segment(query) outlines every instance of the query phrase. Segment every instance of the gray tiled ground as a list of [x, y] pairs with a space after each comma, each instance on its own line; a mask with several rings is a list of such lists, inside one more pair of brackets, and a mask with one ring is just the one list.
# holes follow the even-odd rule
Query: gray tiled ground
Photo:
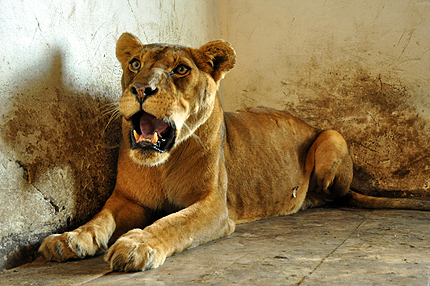
[[0, 285], [202, 285], [387, 285], [429, 285], [430, 269], [430, 212], [394, 210], [314, 209], [288, 216], [263, 220], [237, 226], [236, 232], [230, 236], [183, 252], [167, 259], [164, 265], [157, 269], [139, 273], [111, 273], [107, 265], [101, 257], [64, 263], [49, 263], [40, 258], [35, 262], [0, 274]]

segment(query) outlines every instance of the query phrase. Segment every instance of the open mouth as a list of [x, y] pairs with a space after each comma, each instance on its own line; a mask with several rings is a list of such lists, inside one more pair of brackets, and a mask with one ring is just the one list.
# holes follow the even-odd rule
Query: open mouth
[[132, 126], [131, 133], [131, 149], [151, 149], [161, 153], [168, 151], [172, 148], [175, 140], [175, 132], [176, 128], [174, 123], [167, 123], [144, 111], [140, 111], [131, 117]]

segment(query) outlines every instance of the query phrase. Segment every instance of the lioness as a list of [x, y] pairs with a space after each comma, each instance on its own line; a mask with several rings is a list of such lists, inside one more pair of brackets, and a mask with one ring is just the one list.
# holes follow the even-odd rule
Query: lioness
[[[265, 108], [255, 108], [229, 113], [223, 112], [217, 93], [221, 79], [235, 65], [235, 50], [226, 42], [221, 40], [211, 41], [198, 49], [164, 44], [143, 45], [133, 34], [124, 33], [117, 42], [116, 55], [123, 69], [122, 84], [123, 93], [118, 106], [122, 114], [122, 141], [120, 146], [116, 187], [103, 208], [91, 221], [73, 231], [52, 235], [45, 239], [39, 250], [49, 260], [61, 261], [95, 255], [99, 251], [107, 251], [105, 259], [113, 270], [128, 272], [155, 268], [161, 265], [167, 257], [188, 248], [231, 234], [237, 223], [294, 213], [301, 209], [318, 206], [348, 194], [355, 202], [365, 202], [364, 206], [378, 207], [376, 198], [372, 206], [369, 199], [349, 190], [353, 174], [353, 164], [344, 138], [334, 130], [319, 130], [284, 112]], [[113, 242], [117, 241], [108, 249], [109, 240]], [[383, 202], [379, 207], [391, 207]]]

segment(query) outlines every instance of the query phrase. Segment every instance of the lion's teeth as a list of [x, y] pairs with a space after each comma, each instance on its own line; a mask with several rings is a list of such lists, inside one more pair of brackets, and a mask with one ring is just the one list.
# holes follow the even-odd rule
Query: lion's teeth
[[158, 141], [161, 136], [158, 135], [158, 132], [154, 132], [154, 134], [152, 138], [145, 138], [137, 133], [136, 130], [133, 130], [133, 135], [136, 141], [136, 143], [139, 143], [143, 141], [150, 142], [153, 144], [157, 144]]
[[157, 144], [158, 140], [158, 133], [156, 132], [154, 132], [154, 135], [151, 141], [153, 145], [154, 144]]
[[137, 130], [133, 130], [133, 134], [136, 141], [138, 143], [140, 135], [139, 137], [139, 134], [135, 131]]

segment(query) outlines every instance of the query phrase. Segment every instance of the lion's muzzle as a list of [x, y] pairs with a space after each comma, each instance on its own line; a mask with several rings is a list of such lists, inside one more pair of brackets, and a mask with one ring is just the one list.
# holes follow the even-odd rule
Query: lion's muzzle
[[145, 84], [136, 82], [131, 85], [129, 89], [130, 93], [136, 98], [140, 106], [141, 111], [138, 112], [131, 117], [132, 127], [130, 137], [132, 150], [138, 149], [149, 150], [154, 150], [160, 153], [163, 153], [170, 150], [173, 146], [175, 139], [176, 130], [174, 122], [166, 122], [143, 110], [143, 104], [149, 97], [158, 95], [160, 91], [157, 85], [159, 84], [160, 72], [154, 74], [148, 82], [150, 84]]

